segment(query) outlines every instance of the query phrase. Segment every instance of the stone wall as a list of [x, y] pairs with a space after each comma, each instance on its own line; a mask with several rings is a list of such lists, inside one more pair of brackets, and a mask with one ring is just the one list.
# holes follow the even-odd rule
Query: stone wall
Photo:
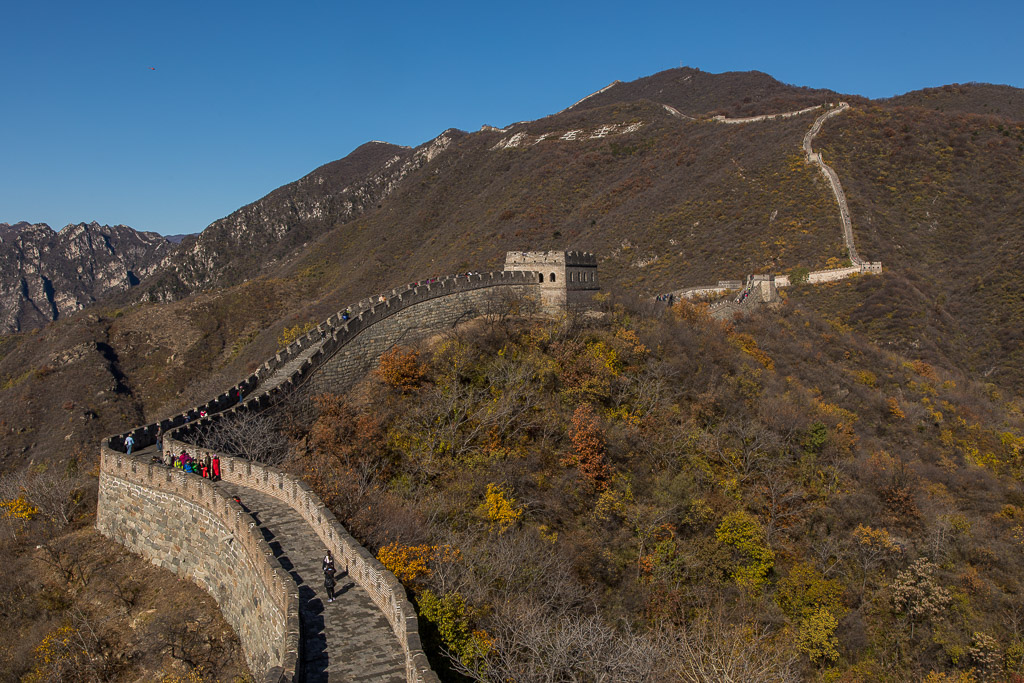
[[[407, 681], [411, 683], [436, 683], [438, 678], [431, 668], [422, 648], [415, 609], [406, 596], [405, 588], [374, 556], [354, 539], [306, 483], [276, 468], [238, 458], [221, 455], [221, 476], [224, 481], [263, 492], [287, 504], [301, 515], [319, 536], [326, 549], [330, 549], [341, 569], [346, 570], [351, 578], [367, 591], [377, 606], [388, 620], [405, 653]], [[212, 451], [168, 438], [164, 446], [176, 453], [186, 449], [195, 457], [202, 459], [208, 454], [212, 457]], [[204, 482], [198, 475], [187, 475]]]
[[[836, 281], [864, 273], [880, 274], [882, 270], [882, 262], [862, 262], [861, 264], [847, 267], [812, 271], [808, 274], [807, 282], [813, 284]], [[789, 275], [775, 275], [775, 281], [776, 287], [786, 287], [791, 285]]]
[[[137, 449], [154, 444], [159, 430], [166, 434], [184, 425], [207, 421], [216, 415], [243, 407], [259, 410], [275, 403], [285, 394], [301, 384], [327, 360], [364, 330], [405, 309], [425, 302], [476, 290], [497, 288], [487, 300], [499, 306], [505, 296], [518, 296], [533, 289], [537, 282], [537, 273], [500, 271], [447, 277], [426, 283], [411, 284], [394, 289], [376, 299], [365, 299], [342, 309], [269, 359], [253, 373], [210, 401], [158, 422], [137, 427], [123, 434], [110, 437], [111, 447], [123, 452], [125, 437], [132, 435]], [[343, 320], [342, 315], [347, 310], [351, 319]], [[200, 417], [205, 412], [208, 418]]]
[[768, 114], [748, 117], [730, 118], [723, 115], [717, 115], [712, 117], [712, 121], [720, 123], [731, 124], [741, 124], [759, 122], [789, 118], [820, 109], [822, 105], [815, 105], [800, 110], [773, 114]]
[[412, 306], [397, 308], [394, 313], [362, 328], [356, 335], [322, 363], [303, 385], [304, 390], [309, 396], [328, 391], [338, 393], [346, 391], [375, 367], [381, 355], [396, 345], [407, 345], [424, 338], [454, 328], [458, 323], [470, 320], [502, 306], [502, 296], [521, 297], [528, 295], [533, 288], [527, 285], [497, 289], [488, 288], [454, 292], [444, 297], [427, 300]]
[[[276, 655], [266, 657], [270, 677], [295, 676], [290, 652], [298, 652], [297, 615], [294, 639], [290, 626], [277, 628], [280, 617], [271, 612], [265, 597], [257, 600], [268, 612], [259, 616], [236, 605], [234, 586], [249, 586], [258, 597], [261, 589], [251, 576], [269, 578], [268, 569], [276, 560], [253, 544], [249, 565], [242, 562], [238, 571], [250, 577], [248, 585], [243, 576], [226, 588], [209, 578], [218, 574], [213, 559], [223, 554], [214, 539], [227, 538], [234, 522], [226, 518], [219, 527], [213, 520], [223, 511], [216, 493], [203, 478], [139, 461], [115, 452], [125, 450], [125, 438], [131, 434], [138, 449], [154, 443], [158, 432], [163, 431], [166, 448], [205, 452], [186, 442], [200, 429], [240, 411], [262, 411], [301, 386], [311, 392], [347, 389], [373, 366], [381, 354], [395, 344], [408, 343], [483, 314], [500, 312], [537, 291], [538, 273], [525, 271], [517, 272], [475, 273], [411, 284], [345, 308], [284, 349], [249, 376], [214, 399], [171, 418], [110, 437], [102, 443], [101, 494], [97, 514], [99, 530], [138, 553], [195, 581], [217, 597], [230, 623], [238, 630], [254, 671], [262, 671], [265, 663], [259, 652], [280, 652], [281, 665], [274, 664]], [[275, 469], [222, 457], [222, 473], [227, 481], [259, 489], [282, 499], [303, 515], [337, 557], [343, 558], [352, 576], [371, 596], [387, 617], [406, 654], [407, 679], [412, 683], [429, 683], [437, 680], [421, 649], [416, 615], [397, 579], [351, 537], [306, 485]], [[184, 508], [198, 524], [183, 524], [175, 511], [163, 525], [161, 514]], [[172, 531], [175, 526], [204, 529], [202, 534]], [[143, 467], [142, 482], [125, 477], [127, 471], [136, 474]], [[265, 590], [280, 594], [280, 586], [264, 582]], [[209, 508], [196, 501], [212, 501]]]
[[115, 452], [105, 443], [101, 449], [99, 495], [96, 526], [101, 533], [154, 563], [198, 584], [214, 597], [226, 619], [238, 633], [250, 670], [264, 683], [290, 683], [299, 679], [299, 594], [293, 579], [279, 564], [248, 513], [203, 478], [150, 463], [141, 458]]

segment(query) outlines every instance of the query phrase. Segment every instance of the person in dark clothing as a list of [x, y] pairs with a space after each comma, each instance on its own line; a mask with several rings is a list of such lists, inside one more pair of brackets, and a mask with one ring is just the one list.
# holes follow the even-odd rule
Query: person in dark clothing
[[328, 602], [333, 602], [334, 598], [335, 580], [335, 568], [333, 555], [329, 549], [322, 561], [322, 567], [324, 575], [324, 584], [328, 598]]
[[326, 574], [329, 570], [333, 575], [335, 572], [334, 559], [331, 551], [327, 550], [325, 556], [322, 561], [322, 571]]
[[333, 571], [324, 573], [324, 584], [329, 603], [333, 603], [335, 594], [334, 592], [336, 584]]

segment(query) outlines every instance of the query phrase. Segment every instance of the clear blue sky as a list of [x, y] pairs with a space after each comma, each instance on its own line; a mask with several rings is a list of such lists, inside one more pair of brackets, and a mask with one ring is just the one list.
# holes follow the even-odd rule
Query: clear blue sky
[[414, 147], [450, 127], [468, 130], [543, 117], [616, 80], [631, 80], [682, 64], [713, 72], [757, 69], [790, 83], [877, 97], [953, 82], [984, 81], [1024, 87], [1024, 2], [970, 2], [721, 2], [421, 2], [149, 2], [11, 1], [0, 13], [0, 222], [45, 222], [57, 229], [70, 222], [122, 223], [163, 233], [192, 232], [373, 138]]

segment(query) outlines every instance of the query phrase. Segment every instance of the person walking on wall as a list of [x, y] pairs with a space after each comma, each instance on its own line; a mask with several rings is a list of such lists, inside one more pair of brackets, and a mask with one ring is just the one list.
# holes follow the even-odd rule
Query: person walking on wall
[[220, 474], [220, 460], [218, 454], [214, 453], [211, 460], [211, 478], [215, 481], [219, 481], [221, 477]]
[[129, 434], [125, 439], [124, 443], [126, 451], [126, 454], [131, 455], [133, 447], [135, 443], [134, 438]]
[[331, 551], [327, 550], [325, 555], [322, 561], [322, 569], [324, 573], [331, 572], [332, 574], [335, 573], [335, 565], [333, 555]]
[[334, 602], [334, 592], [336, 583], [335, 578], [335, 569], [334, 560], [331, 551], [328, 550], [323, 560], [322, 565], [324, 576], [324, 584], [329, 603]]

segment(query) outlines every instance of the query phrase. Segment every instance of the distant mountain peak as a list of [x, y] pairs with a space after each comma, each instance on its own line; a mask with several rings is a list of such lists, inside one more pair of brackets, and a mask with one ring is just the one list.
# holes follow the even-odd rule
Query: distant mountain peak
[[4, 223], [0, 223], [0, 232], [14, 233], [29, 230], [35, 230], [44, 229], [52, 231], [49, 225], [45, 223], [32, 223], [25, 221], [20, 221], [13, 224]]
[[137, 231], [126, 225], [101, 225], [96, 221], [67, 224], [58, 233], [45, 223], [32, 224], [23, 221], [14, 224], [0, 223], [0, 334], [38, 326], [74, 312], [110, 293], [128, 290], [154, 271], [174, 248], [173, 244], [155, 233]]

